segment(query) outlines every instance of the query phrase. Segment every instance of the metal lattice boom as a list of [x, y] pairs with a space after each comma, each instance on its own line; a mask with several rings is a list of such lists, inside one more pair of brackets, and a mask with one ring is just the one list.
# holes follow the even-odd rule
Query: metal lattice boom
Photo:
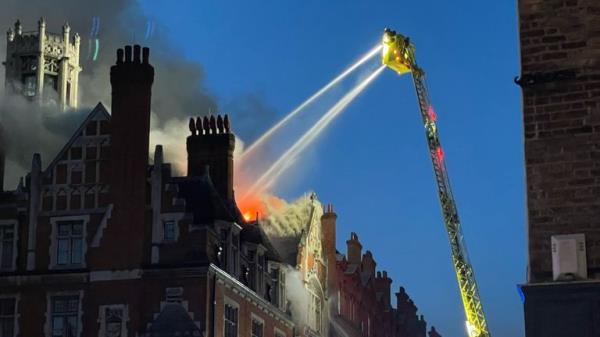
[[437, 128], [435, 112], [432, 107], [428, 98], [424, 72], [417, 66], [414, 53], [415, 49], [408, 38], [386, 28], [384, 33], [382, 63], [400, 74], [411, 72], [416, 90], [422, 120], [424, 124], [430, 156], [432, 162], [438, 190], [438, 194], [451, 249], [453, 263], [461, 295], [467, 321], [466, 323], [469, 337], [490, 337], [477, 286], [472, 266], [469, 261], [467, 251], [455, 202], [451, 189]]

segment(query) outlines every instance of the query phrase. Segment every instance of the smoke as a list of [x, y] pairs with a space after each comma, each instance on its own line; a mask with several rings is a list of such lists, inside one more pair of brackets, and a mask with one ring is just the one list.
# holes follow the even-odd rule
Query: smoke
[[[80, 62], [83, 68], [79, 78], [79, 109], [77, 113], [70, 112], [64, 113], [56, 107], [38, 107], [26, 101], [10, 98], [3, 99], [1, 110], [3, 127], [7, 141], [7, 169], [6, 186], [14, 185], [18, 176], [23, 174], [30, 165], [31, 157], [34, 152], [40, 152], [45, 166], [56, 154], [56, 147], [64, 144], [87, 113], [99, 102], [110, 108], [110, 93], [109, 68], [114, 64], [116, 49], [128, 44], [135, 43], [150, 47], [151, 51], [150, 60], [155, 69], [155, 79], [152, 91], [152, 121], [151, 144], [163, 144], [166, 158], [175, 160], [174, 165], [179, 174], [185, 172], [185, 138], [188, 133], [187, 121], [189, 116], [201, 116], [219, 111], [217, 101], [204, 84], [204, 71], [200, 64], [184, 58], [162, 33], [166, 30], [142, 12], [139, 1], [129, 0], [105, 0], [101, 1], [83, 0], [4, 0], [0, 13], [0, 28], [7, 30], [20, 18], [24, 31], [35, 31], [40, 17], [45, 17], [48, 32], [61, 33], [61, 27], [67, 20], [71, 28], [71, 35], [78, 33], [81, 37]], [[237, 117], [232, 116], [234, 131], [245, 137], [247, 132], [251, 137], [256, 129], [256, 119], [272, 120], [276, 112], [262, 101], [262, 95], [250, 93], [240, 98], [232, 98], [227, 104], [231, 116], [236, 115], [239, 107], [242, 123], [236, 125]], [[53, 129], [51, 123], [61, 125], [63, 118], [76, 124]], [[5, 59], [6, 48], [5, 39], [0, 45], [0, 58]], [[0, 97], [6, 96], [4, 81], [0, 81]], [[94, 59], [96, 36], [99, 40], [99, 48], [96, 59]], [[149, 37], [147, 27], [150, 21], [153, 26], [153, 34]], [[4, 67], [0, 68], [0, 79], [4, 79]], [[94, 22], [100, 22], [96, 28]]]
[[[55, 155], [65, 144], [66, 140], [65, 133], [73, 133], [89, 112], [88, 108], [61, 112], [54, 106], [41, 106], [32, 103], [20, 96], [9, 96], [4, 98], [0, 110], [1, 114], [2, 136], [5, 147], [7, 173], [5, 177], [6, 185], [12, 188], [24, 171], [30, 168], [33, 151], [45, 154], [51, 153]], [[41, 159], [50, 160], [49, 156]]]
[[308, 313], [310, 298], [305, 285], [302, 274], [300, 271], [289, 266], [285, 266], [286, 296], [290, 305], [289, 309], [293, 320], [296, 325], [301, 326], [306, 325], [308, 321], [307, 315]]

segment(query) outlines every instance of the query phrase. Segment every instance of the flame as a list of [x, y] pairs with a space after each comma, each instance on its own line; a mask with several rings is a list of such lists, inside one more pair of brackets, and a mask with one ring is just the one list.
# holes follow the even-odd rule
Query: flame
[[285, 206], [285, 201], [275, 196], [268, 194], [253, 194], [237, 200], [238, 209], [239, 208], [245, 221], [250, 221], [268, 216], [268, 209], [267, 204], [269, 204], [271, 208], [279, 209]]
[[247, 197], [237, 201], [238, 206], [242, 214], [245, 221], [249, 221], [254, 220], [257, 215], [262, 216], [266, 213], [266, 209], [265, 205], [261, 196], [257, 194], [251, 195]]

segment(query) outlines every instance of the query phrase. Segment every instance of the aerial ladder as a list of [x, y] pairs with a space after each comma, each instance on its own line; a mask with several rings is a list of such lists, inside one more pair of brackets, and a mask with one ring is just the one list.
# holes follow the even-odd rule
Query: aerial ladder
[[469, 260], [454, 198], [452, 194], [448, 173], [444, 161], [444, 153], [440, 141], [436, 123], [436, 114], [430, 103], [425, 82], [425, 75], [423, 70], [417, 66], [415, 58], [415, 48], [408, 38], [391, 30], [386, 28], [384, 32], [382, 44], [382, 63], [401, 75], [408, 73], [412, 74], [421, 115], [425, 130], [429, 152], [433, 167], [438, 190], [438, 195], [442, 210], [444, 221], [450, 244], [452, 258], [466, 317], [466, 327], [469, 337], [490, 337], [473, 269]]

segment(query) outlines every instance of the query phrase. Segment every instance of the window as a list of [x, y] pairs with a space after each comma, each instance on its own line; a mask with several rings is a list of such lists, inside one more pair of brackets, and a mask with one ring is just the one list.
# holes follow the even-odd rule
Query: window
[[127, 318], [127, 307], [124, 305], [107, 305], [105, 306], [100, 306], [100, 315], [99, 320], [100, 324], [100, 328], [99, 337], [126, 337], [127, 335], [126, 323], [128, 319]]
[[309, 321], [309, 326], [317, 332], [321, 332], [322, 321], [321, 312], [321, 299], [313, 290], [309, 288], [308, 291], [310, 299], [309, 306], [309, 311], [308, 315]]
[[279, 291], [278, 295], [279, 301], [279, 305], [280, 309], [286, 310], [287, 301], [286, 298], [286, 274], [282, 267], [279, 273]]
[[24, 84], [23, 93], [26, 96], [30, 97], [35, 96], [36, 92], [37, 82], [37, 78], [34, 76], [25, 76], [23, 80]]
[[238, 273], [239, 267], [239, 248], [238, 250], [239, 244], [239, 236], [233, 233], [232, 238], [232, 275], [237, 276], [239, 272]]
[[263, 337], [264, 324], [263, 322], [258, 320], [258, 319], [253, 318], [252, 321], [252, 337]]
[[51, 298], [51, 337], [70, 337], [79, 335], [78, 326], [79, 300], [79, 296], [76, 295], [72, 296], [55, 296]]
[[16, 330], [15, 326], [16, 320], [15, 321], [16, 309], [16, 298], [0, 298], [0, 337], [14, 337]]
[[274, 332], [275, 337], [285, 337], [285, 333], [280, 330], [276, 328], [275, 329], [275, 334]]
[[56, 264], [60, 266], [71, 265], [79, 265], [83, 263], [83, 223], [80, 221], [65, 221], [57, 223], [57, 257]]
[[10, 224], [8, 225], [0, 225], [0, 270], [10, 270], [14, 269], [15, 245], [15, 224]]
[[172, 220], [168, 220], [163, 223], [164, 237], [164, 241], [168, 242], [172, 242], [176, 241], [176, 234], [177, 230], [176, 226], [176, 222]]
[[225, 304], [224, 319], [224, 337], [237, 337], [238, 315], [238, 308], [230, 304]]

